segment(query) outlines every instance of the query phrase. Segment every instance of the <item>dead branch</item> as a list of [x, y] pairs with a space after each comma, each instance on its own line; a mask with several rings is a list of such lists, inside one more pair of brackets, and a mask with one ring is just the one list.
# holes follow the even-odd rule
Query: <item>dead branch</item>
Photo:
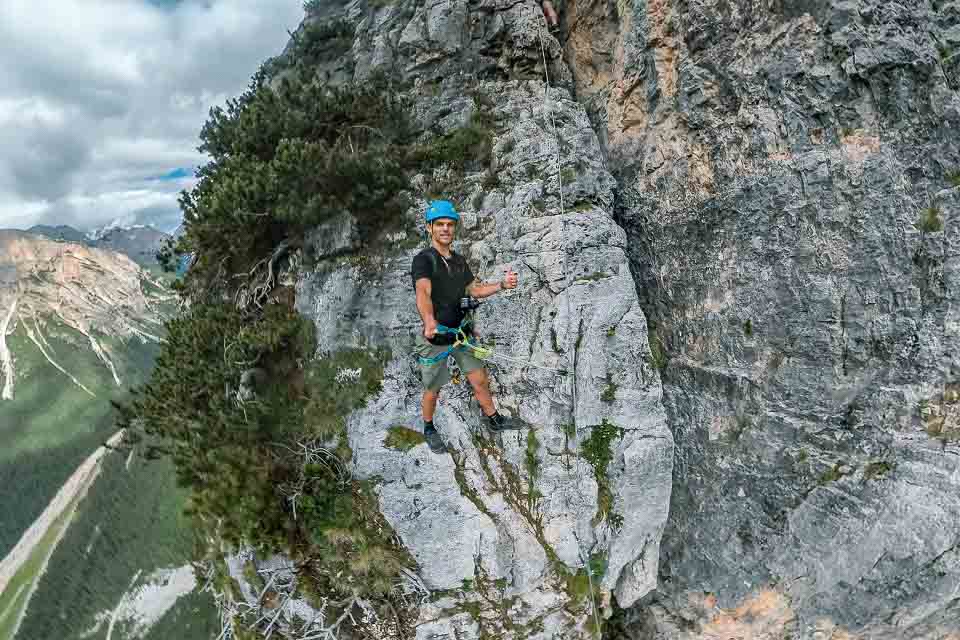
[[247, 285], [242, 285], [235, 294], [236, 307], [241, 311], [254, 307], [261, 309], [269, 294], [276, 285], [276, 263], [289, 252], [290, 244], [286, 241], [282, 241], [274, 250], [270, 256], [256, 263], [250, 270], [248, 274], [249, 281]]

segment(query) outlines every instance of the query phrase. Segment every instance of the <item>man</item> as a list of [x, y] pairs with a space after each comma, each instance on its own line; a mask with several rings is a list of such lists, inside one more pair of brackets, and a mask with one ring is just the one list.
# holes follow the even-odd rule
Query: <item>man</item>
[[[427, 229], [432, 245], [415, 256], [412, 267], [412, 276], [416, 293], [416, 304], [423, 323], [423, 333], [417, 338], [416, 355], [424, 359], [436, 359], [450, 348], [456, 336], [436, 333], [438, 324], [454, 329], [460, 327], [467, 311], [460, 302], [468, 297], [479, 299], [491, 296], [504, 289], [514, 289], [517, 285], [517, 274], [509, 271], [503, 281], [495, 283], [482, 283], [475, 278], [465, 258], [451, 250], [459, 215], [450, 201], [438, 200], [431, 203], [426, 210]], [[453, 349], [452, 354], [461, 370], [470, 383], [485, 417], [485, 423], [492, 431], [519, 428], [519, 423], [497, 412], [489, 388], [488, 376], [482, 362], [466, 347]], [[446, 449], [433, 421], [440, 390], [450, 379], [446, 356], [428, 365], [421, 362], [421, 374], [425, 390], [422, 397], [422, 412], [425, 438], [432, 452], [443, 453]], [[463, 328], [468, 335], [472, 333], [469, 324]]]
[[549, 29], [553, 30], [559, 25], [559, 18], [551, 0], [542, 0], [541, 3], [542, 10], [548, 24]]

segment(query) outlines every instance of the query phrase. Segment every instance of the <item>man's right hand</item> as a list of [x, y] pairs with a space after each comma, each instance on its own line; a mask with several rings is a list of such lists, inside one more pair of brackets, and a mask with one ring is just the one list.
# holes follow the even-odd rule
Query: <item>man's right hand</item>
[[424, 328], [423, 335], [428, 341], [433, 339], [437, 334], [437, 327], [438, 325], [436, 321], [435, 321], [425, 323]]

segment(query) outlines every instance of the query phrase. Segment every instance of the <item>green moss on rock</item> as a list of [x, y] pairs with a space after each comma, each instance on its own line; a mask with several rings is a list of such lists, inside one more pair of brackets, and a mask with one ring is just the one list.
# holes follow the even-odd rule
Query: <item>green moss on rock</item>
[[927, 233], [935, 233], [943, 230], [944, 225], [939, 207], [935, 205], [931, 205], [921, 211], [920, 216], [915, 226], [921, 231]]
[[401, 425], [396, 425], [389, 428], [386, 436], [384, 440], [384, 446], [391, 449], [406, 452], [418, 445], [424, 443], [425, 439], [422, 433]]
[[896, 464], [893, 462], [882, 460], [868, 463], [864, 470], [864, 480], [871, 480], [880, 478], [888, 474], [895, 468]]
[[651, 326], [648, 330], [648, 342], [651, 354], [650, 364], [657, 370], [662, 371], [666, 368], [669, 358], [662, 342], [656, 329]]
[[590, 437], [581, 444], [581, 455], [593, 468], [594, 476], [598, 486], [598, 509], [594, 520], [595, 524], [606, 518], [612, 513], [614, 500], [607, 475], [608, 466], [613, 457], [613, 442], [623, 437], [623, 430], [616, 425], [604, 419], [600, 425], [594, 426], [591, 430]]

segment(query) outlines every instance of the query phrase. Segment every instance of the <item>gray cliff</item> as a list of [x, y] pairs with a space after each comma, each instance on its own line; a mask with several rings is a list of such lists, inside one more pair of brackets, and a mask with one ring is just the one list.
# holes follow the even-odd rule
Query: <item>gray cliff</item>
[[437, 419], [453, 453], [434, 456], [423, 443], [403, 452], [384, 443], [391, 428], [418, 429], [420, 387], [410, 349], [419, 326], [409, 274], [411, 258], [425, 243], [419, 208], [446, 177], [441, 170], [413, 181], [418, 204], [376, 247], [363, 245], [349, 216], [315, 231], [297, 282], [297, 309], [315, 323], [321, 355], [352, 347], [391, 346], [382, 392], [347, 422], [356, 478], [375, 480], [381, 510], [419, 566], [414, 582], [424, 591], [412, 636], [420, 640], [500, 638], [572, 639], [594, 637], [597, 616], [609, 638], [958, 638], [960, 633], [960, 392], [955, 373], [960, 322], [960, 140], [954, 130], [960, 123], [960, 2], [853, 0], [650, 0], [561, 2], [562, 29], [548, 33], [535, 2], [442, 0], [403, 2], [352, 3], [313, 10], [299, 30], [341, 19], [355, 29], [352, 41], [313, 61], [318, 77], [334, 82], [366, 78], [379, 71], [414, 82], [417, 123], [425, 135], [483, 121], [493, 141], [489, 162], [452, 181], [464, 216], [459, 246], [480, 278], [494, 280], [510, 267], [521, 275], [519, 290], [493, 298], [479, 310], [479, 332], [498, 352], [535, 366], [495, 360], [490, 369], [499, 406], [529, 422], [533, 428], [495, 438], [482, 428], [467, 384], [445, 389]]
[[[960, 98], [957, 94], [960, 3], [923, 1], [713, 2], [692, 1], [619, 4], [577, 5], [567, 46], [582, 102], [589, 105], [618, 183], [618, 220], [627, 232], [631, 264], [661, 370], [665, 403], [676, 446], [670, 517], [661, 547], [659, 588], [634, 610], [625, 637], [948, 638], [960, 633], [960, 424], [957, 420], [958, 216]], [[613, 55], [606, 59], [581, 44], [608, 36]]]
[[[349, 222], [318, 230], [312, 258], [316, 263], [297, 288], [299, 311], [315, 320], [321, 351], [388, 342], [396, 356], [387, 366], [383, 392], [351, 417], [348, 427], [357, 478], [377, 478], [381, 509], [419, 565], [419, 576], [431, 591], [452, 593], [422, 606], [416, 638], [591, 638], [593, 599], [571, 586], [589, 563], [594, 566], [599, 610], [609, 606], [609, 593], [630, 604], [654, 588], [660, 536], [667, 517], [673, 448], [661, 400], [659, 379], [646, 342], [646, 328], [626, 255], [626, 235], [612, 220], [615, 186], [584, 110], [563, 90], [552, 90], [546, 100], [536, 67], [512, 80], [470, 82], [466, 93], [461, 79], [441, 83], [418, 104], [421, 125], [446, 130], [469, 122], [478, 109], [493, 124], [493, 167], [466, 177], [468, 196], [461, 205], [460, 247], [481, 279], [498, 280], [508, 267], [520, 273], [519, 289], [492, 299], [478, 313], [480, 334], [502, 354], [536, 365], [492, 361], [493, 386], [500, 408], [529, 422], [533, 428], [494, 438], [479, 425], [479, 412], [466, 385], [449, 387], [442, 395], [437, 421], [453, 450], [451, 455], [436, 456], [424, 444], [402, 452], [384, 445], [388, 428], [399, 426], [419, 430], [420, 386], [411, 356], [412, 338], [420, 329], [409, 272], [413, 255], [424, 245], [420, 205], [410, 212], [409, 229], [392, 240], [410, 247], [381, 257], [350, 246]], [[449, 75], [460, 54], [470, 61], [470, 43], [457, 40], [465, 25], [433, 24], [434, 17], [425, 9], [400, 32], [410, 60], [434, 56], [431, 29], [446, 29], [437, 38], [454, 50], [431, 62], [438, 74]], [[540, 56], [534, 12], [519, 4], [487, 15], [488, 28], [520, 41]], [[580, 449], [595, 429], [612, 429], [611, 460], [599, 479]], [[558, 177], [553, 122], [567, 145]], [[608, 486], [612, 503], [600, 504], [598, 480]], [[562, 187], [566, 213], [560, 214], [560, 178], [571, 177]], [[368, 264], [353, 264], [358, 252]], [[401, 67], [417, 63], [394, 60]]]

